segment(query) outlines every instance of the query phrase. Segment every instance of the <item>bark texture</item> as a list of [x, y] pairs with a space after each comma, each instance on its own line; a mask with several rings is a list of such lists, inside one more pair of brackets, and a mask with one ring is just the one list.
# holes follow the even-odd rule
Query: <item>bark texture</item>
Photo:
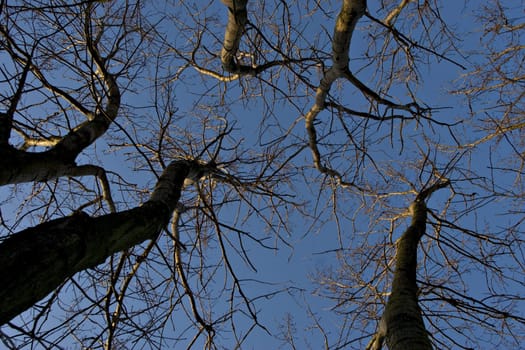
[[[62, 90], [50, 84], [38, 68], [32, 65], [30, 61], [25, 62], [26, 68], [19, 84], [19, 90], [11, 100], [11, 105], [7, 113], [0, 113], [0, 185], [38, 181], [42, 182], [63, 176], [73, 176], [76, 171], [76, 165], [75, 160], [81, 152], [94, 142], [107, 131], [109, 127], [117, 117], [121, 102], [121, 93], [114, 75], [107, 70], [98, 50], [88, 37], [87, 42], [87, 48], [96, 67], [96, 76], [104, 85], [104, 105], [91, 111], [83, 107], [81, 103]], [[86, 116], [86, 121], [77, 126], [62, 137], [51, 143], [52, 147], [43, 152], [28, 152], [22, 149], [17, 149], [9, 144], [9, 139], [11, 132], [13, 116], [22, 92], [27, 73], [30, 69], [44, 86], [63, 98], [75, 108]]]
[[[221, 1], [228, 7], [228, 20], [223, 43], [223, 47], [221, 51], [221, 62], [225, 71], [232, 73], [242, 73], [242, 66], [237, 63], [236, 57], [239, 47], [240, 41], [244, 31], [245, 26], [247, 22], [247, 9], [246, 11], [247, 0], [225, 0]], [[246, 67], [247, 70], [250, 70], [250, 67]]]
[[382, 322], [386, 330], [386, 342], [389, 350], [419, 350], [432, 349], [418, 304], [417, 293], [418, 288], [416, 282], [417, 250], [420, 239], [425, 233], [427, 213], [427, 209], [423, 200], [416, 200], [411, 206], [413, 213], [411, 225], [397, 242], [396, 265], [392, 287], [392, 291], [384, 313]]
[[130, 248], [147, 240], [156, 239], [162, 228], [167, 225], [178, 201], [186, 177], [196, 164], [186, 161], [178, 161], [170, 164], [162, 174], [149, 201], [138, 207], [129, 210], [97, 217], [91, 217], [87, 214], [81, 213], [47, 222], [20, 232], [13, 235], [0, 244], [0, 280], [2, 284], [0, 291], [0, 325], [7, 322], [39, 301], [59, 286], [68, 278], [78, 272], [101, 264], [112, 254]]
[[365, 350], [381, 350], [385, 340], [389, 350], [432, 350], [432, 345], [428, 335], [418, 303], [418, 291], [416, 275], [417, 267], [417, 251], [418, 245], [426, 230], [427, 208], [425, 202], [434, 191], [449, 186], [450, 182], [446, 180], [441, 180], [419, 193], [414, 201], [410, 206], [410, 212], [412, 216], [411, 224], [396, 243], [396, 263], [390, 296], [379, 324], [378, 330], [367, 346]]
[[324, 74], [316, 91], [315, 102], [308, 112], [305, 116], [305, 126], [309, 140], [309, 146], [312, 153], [314, 165], [319, 171], [337, 179], [340, 185], [345, 186], [340, 174], [336, 171], [322, 164], [321, 157], [317, 142], [317, 134], [315, 126], [315, 122], [318, 115], [325, 107], [326, 100], [332, 84], [339, 78], [345, 77], [349, 71], [349, 53], [352, 36], [356, 25], [360, 18], [365, 14], [367, 5], [366, 0], [344, 0], [342, 8], [336, 20], [332, 42], [332, 56], [333, 66], [328, 69]]

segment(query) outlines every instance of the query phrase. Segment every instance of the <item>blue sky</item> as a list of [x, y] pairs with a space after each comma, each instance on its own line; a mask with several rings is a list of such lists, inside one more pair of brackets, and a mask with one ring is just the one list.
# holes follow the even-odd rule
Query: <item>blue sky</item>
[[[359, 248], [379, 243], [392, 255], [390, 241], [400, 236], [408, 223], [407, 218], [397, 220], [391, 238], [389, 217], [402, 213], [413, 198], [412, 194], [394, 196], [380, 203], [339, 189], [331, 190], [328, 180], [313, 170], [310, 150], [306, 147], [303, 115], [313, 103], [312, 90], [299, 84], [292, 104], [270, 90], [265, 82], [259, 91], [257, 78], [244, 78], [227, 84], [201, 76], [190, 67], [178, 78], [155, 91], [150, 84], [155, 70], [161, 75], [174, 75], [185, 62], [179, 59], [165, 59], [157, 66], [151, 57], [141, 66], [133, 67], [138, 74], [122, 97], [125, 107], [115, 127], [79, 159], [78, 163], [97, 162], [137, 187], [127, 187], [113, 174], [113, 195], [121, 209], [139, 204], [156, 181], [142, 158], [130, 144], [133, 140], [160, 172], [160, 166], [144, 144], [154, 144], [158, 121], [155, 109], [171, 105], [176, 109], [163, 156], [167, 162], [180, 155], [180, 149], [195, 153], [203, 146], [186, 140], [183, 131], [202, 134], [201, 121], [207, 119], [215, 126], [225, 118], [234, 129], [226, 146], [234, 146], [238, 140], [245, 155], [264, 155], [272, 146], [287, 147], [283, 159], [296, 152], [291, 163], [301, 171], [279, 181], [277, 188], [294, 196], [293, 201], [303, 203], [296, 208], [282, 204], [286, 225], [278, 226], [280, 219], [268, 207], [264, 197], [254, 197], [254, 206], [278, 229], [275, 233], [245, 205], [234, 202], [216, 208], [220, 222], [250, 233], [274, 249], [262, 249], [260, 245], [244, 236], [242, 249], [235, 232], [224, 228], [224, 239], [235, 243], [227, 247], [228, 255], [246, 294], [254, 300], [260, 323], [271, 331], [272, 335], [256, 327], [241, 349], [291, 348], [274, 337], [291, 315], [297, 349], [323, 349], [323, 338], [309, 314], [314, 314], [330, 338], [330, 346], [336, 343], [341, 327], [346, 327], [350, 348], [360, 348], [358, 339], [366, 345], [376, 322], [371, 320], [363, 334], [359, 324], [345, 324], [345, 316], [333, 313], [336, 301], [318, 296], [328, 294], [311, 281], [318, 271], [337, 271], [341, 263], [335, 257], [344, 247], [359, 262], [366, 258], [355, 255]], [[455, 155], [447, 147], [455, 144], [448, 128], [426, 123], [406, 123], [401, 130], [399, 123], [365, 123], [361, 118], [342, 116], [379, 166], [365, 160], [362, 168], [357, 167], [356, 151], [341, 130], [337, 114], [326, 111], [319, 115], [318, 133], [327, 144], [321, 147], [331, 165], [351, 178], [377, 184], [390, 191], [405, 191], [410, 189], [395, 172], [420, 185], [428, 178], [428, 165], [422, 174], [415, 163], [426, 152], [443, 167]], [[435, 108], [434, 118], [445, 123], [464, 122], [452, 128], [462, 142], [471, 142], [485, 135], [473, 128], [479, 117], [472, 119], [464, 96], [450, 94], [461, 82], [461, 76], [483, 61], [479, 54], [483, 24], [473, 20], [472, 15], [484, 2], [468, 2], [468, 7], [456, 2], [445, 2], [440, 9], [447, 25], [460, 33], [457, 43], [461, 52], [447, 51], [447, 56], [465, 66], [466, 70], [420, 51], [419, 81], [408, 83], [419, 101]], [[196, 40], [191, 30], [176, 32], [177, 20], [195, 26], [188, 14], [208, 20], [209, 28], [202, 28], [202, 46], [196, 55], [198, 61], [218, 69], [218, 58], [209, 58], [219, 48], [226, 20], [226, 8], [215, 1], [208, 8], [186, 3], [188, 7], [168, 6], [161, 11], [169, 16], [155, 26], [159, 32], [166, 31], [165, 41], [182, 51], [191, 49]], [[514, 204], [507, 198], [485, 203], [483, 198], [462, 202], [459, 193], [449, 204], [450, 190], [443, 190], [430, 200], [429, 207], [437, 214], [450, 204], [447, 220], [496, 237], [499, 227], [510, 226], [518, 217], [506, 215]], [[295, 44], [306, 52], [310, 40], [315, 41], [321, 57], [330, 52], [329, 40], [339, 3], [326, 2], [324, 11], [290, 6], [293, 25], [290, 35], [304, 31]], [[451, 174], [457, 193], [484, 192], [475, 186], [483, 181], [463, 181], [467, 167], [490, 179], [489, 165], [503, 165], [504, 156], [513, 153], [507, 142], [483, 145], [463, 156]], [[367, 65], [366, 50], [371, 41], [368, 19], [364, 18], [358, 23], [352, 43], [350, 69], [373, 89], [385, 89], [378, 66]], [[209, 239], [205, 248], [196, 243], [195, 219], [182, 215], [181, 241], [191, 249], [181, 255], [192, 267], [200, 266], [199, 257], [208, 263], [223, 263], [216, 239]], [[466, 294], [483, 297], [494, 276], [487, 276], [473, 264], [460, 259], [457, 251], [449, 250], [450, 258], [458, 260]], [[202, 310], [210, 306], [215, 317], [228, 310], [227, 293], [214, 294], [224, 286], [230, 289], [232, 281], [222, 268], [205, 270], [212, 278], [208, 285], [210, 296]], [[437, 234], [428, 226], [429, 236], [422, 247], [437, 263], [425, 259], [426, 276], [435, 273], [435, 280], [445, 284], [458, 278], [453, 271], [440, 267], [443, 258], [433, 239]], [[366, 101], [347, 81], [334, 84], [331, 95], [347, 107], [367, 111]], [[184, 337], [182, 344], [187, 344], [195, 332], [185, 330], [189, 320], [181, 308], [171, 315], [175, 330], [166, 329]], [[289, 76], [275, 68], [270, 72], [259, 77], [273, 83], [290, 93]], [[399, 29], [424, 45], [421, 26], [407, 33], [417, 19], [401, 16]], [[409, 103], [409, 93], [399, 80], [388, 92], [390, 98], [401, 103]], [[235, 315], [237, 331], [244, 332], [252, 325], [240, 300], [234, 303], [242, 311]], [[160, 282], [171, 273], [152, 263], [143, 273]], [[217, 336], [219, 342], [231, 346], [233, 338], [226, 322]], [[462, 236], [456, 237], [462, 250], [476, 252], [475, 240]], [[242, 164], [227, 171], [249, 174], [259, 169], [257, 164]], [[514, 175], [498, 172], [501, 187], [513, 189]], [[218, 185], [217, 197], [238, 199], [231, 187]], [[385, 14], [376, 2], [368, 1], [369, 13], [380, 18]], [[278, 23], [278, 18], [254, 16], [249, 4], [248, 19], [255, 22], [266, 20]], [[303, 73], [314, 85], [319, 82], [320, 75], [313, 68]], [[502, 264], [514, 264], [516, 260], [507, 260], [506, 252], [498, 252], [492, 257]], [[1, 204], [4, 218], [19, 205], [11, 201]], [[160, 251], [169, 254], [170, 239], [166, 236], [159, 240]], [[222, 162], [239, 156], [234, 151], [224, 150], [220, 155]], [[515, 293], [524, 274], [515, 274], [516, 284], [503, 279]], [[192, 204], [196, 193], [190, 190], [183, 195], [183, 203]], [[237, 252], [244, 248], [255, 268], [255, 272]], [[272, 41], [278, 39], [267, 22], [264, 31]], [[468, 346], [468, 333], [462, 339], [458, 333], [450, 332], [463, 345]], [[217, 235], [212, 226], [205, 226], [199, 234]], [[195, 274], [190, 282], [196, 289], [202, 283]], [[152, 7], [149, 23], [155, 23], [158, 15]], [[426, 140], [441, 144], [439, 151], [427, 145]], [[457, 231], [443, 229], [443, 236], [452, 237]], [[129, 300], [128, 308], [140, 307], [141, 302]], [[345, 312], [356, 307], [349, 303], [338, 310]], [[269, 15], [275, 5], [281, 11], [282, 3], [264, 8]], [[101, 326], [93, 321], [92, 332], [100, 332]], [[478, 202], [483, 204], [473, 212], [467, 210]], [[388, 282], [388, 278], [377, 281], [379, 289]], [[451, 48], [444, 38], [440, 49]], [[74, 298], [72, 286], [64, 296]], [[211, 126], [203, 134], [214, 137]], [[375, 273], [373, 266], [364, 270], [368, 274]], [[517, 313], [523, 315], [522, 305], [518, 303]], [[473, 335], [483, 337], [482, 331], [474, 330]], [[171, 286], [169, 290], [181, 291], [180, 286]], [[327, 20], [322, 11], [330, 13], [332, 18]], [[120, 146], [108, 152], [112, 143]], [[183, 306], [188, 307], [187, 299], [183, 298]], [[84, 183], [94, 186], [89, 178]], [[167, 98], [168, 88], [173, 99]], [[201, 248], [204, 256], [197, 256]]]

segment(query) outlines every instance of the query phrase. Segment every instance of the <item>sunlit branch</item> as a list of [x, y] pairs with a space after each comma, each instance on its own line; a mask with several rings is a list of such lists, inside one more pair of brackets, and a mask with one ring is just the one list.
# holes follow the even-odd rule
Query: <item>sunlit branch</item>
[[335, 80], [344, 76], [348, 68], [350, 42], [353, 31], [358, 21], [363, 15], [366, 9], [366, 1], [362, 0], [347, 0], [343, 2], [342, 9], [337, 18], [332, 43], [332, 55], [333, 65], [323, 76], [316, 91], [315, 102], [308, 112], [305, 116], [305, 125], [309, 140], [309, 145], [312, 153], [314, 165], [319, 171], [327, 175], [335, 178], [341, 186], [355, 187], [354, 183], [345, 182], [337, 171], [322, 164], [320, 152], [317, 143], [317, 135], [314, 122], [319, 113], [325, 108], [326, 99], [332, 85]]
[[111, 189], [107, 177], [105, 169], [101, 167], [93, 165], [81, 165], [71, 169], [71, 172], [67, 175], [76, 177], [79, 176], [85, 176], [89, 175], [97, 177], [100, 183], [102, 190], [102, 198], [107, 201], [111, 213], [116, 212], [116, 208], [111, 194]]
[[374, 17], [367, 12], [366, 16], [373, 21], [386, 28], [396, 39], [400, 43], [404, 46], [408, 48], [414, 47], [427, 52], [453, 64], [461, 69], [465, 70], [468, 68], [461, 64], [457, 61], [450, 58], [445, 55], [425, 46], [418, 43], [396, 29], [393, 25], [386, 23], [379, 19]]
[[525, 128], [525, 122], [520, 122], [522, 123], [517, 123], [509, 126], [503, 127], [499, 125], [496, 126], [496, 131], [493, 132], [475, 141], [461, 146], [464, 147], [474, 147], [478, 145], [488, 141], [496, 137], [501, 136], [508, 132], [515, 130], [520, 130]]
[[[116, 82], [116, 77], [107, 71], [104, 61], [90, 38], [91, 34], [89, 25], [90, 15], [86, 10], [86, 26], [85, 30], [87, 50], [90, 54], [97, 68], [95, 73], [105, 85], [107, 97], [106, 104], [102, 110], [88, 111], [82, 104], [65, 92], [49, 83], [37, 67], [27, 59], [17, 54], [14, 50], [22, 52], [10, 41], [10, 53], [14, 59], [24, 64], [47, 88], [61, 96], [73, 106], [86, 115], [88, 120], [82, 123], [59, 140], [49, 149], [41, 153], [27, 152], [8, 146], [3, 149], [3, 161], [5, 166], [0, 172], [0, 185], [11, 184], [33, 181], [45, 181], [55, 178], [72, 174], [76, 170], [75, 158], [98, 138], [105, 133], [118, 114], [121, 96], [119, 88]], [[8, 33], [3, 33], [5, 37]]]
[[128, 295], [127, 290], [129, 289], [131, 281], [138, 276], [136, 276], [139, 269], [147, 259], [148, 256], [152, 249], [156, 244], [156, 240], [151, 240], [133, 265], [131, 269], [124, 278], [117, 293], [116, 283], [118, 278], [126, 261], [129, 257], [128, 251], [126, 251], [121, 254], [119, 264], [116, 270], [111, 277], [111, 284], [108, 289], [108, 295], [106, 298], [106, 307], [109, 308], [111, 299], [109, 293], [114, 292], [116, 305], [112, 313], [108, 313], [107, 317], [108, 327], [108, 336], [106, 340], [106, 347], [111, 348], [112, 341], [115, 337], [115, 332], [118, 328], [119, 324], [123, 318], [122, 315], [126, 311], [125, 302], [126, 296]]
[[[119, 254], [118, 264], [114, 265], [114, 260], [116, 255], [111, 256], [109, 260], [109, 264], [111, 267], [111, 274], [104, 300], [104, 312], [108, 330], [107, 340], [106, 343], [111, 345], [120, 319], [120, 311], [123, 308], [118, 304], [124, 300], [122, 293], [123, 287], [118, 292], [117, 282], [119, 279], [129, 257], [128, 251], [125, 251]], [[111, 310], [113, 301], [113, 296], [117, 303], [117, 305], [114, 310]], [[124, 289], [129, 285], [124, 281], [123, 285], [127, 285]]]
[[242, 76], [239, 74], [235, 74], [227, 76], [225, 76], [212, 70], [200, 67], [196, 65], [192, 65], [196, 71], [202, 74], [206, 75], [223, 82], [229, 82], [234, 81], [240, 78]]
[[58, 136], [44, 136], [37, 138], [38, 137], [33, 137], [24, 132], [21, 128], [14, 126], [13, 130], [21, 136], [24, 141], [20, 148], [21, 150], [25, 151], [32, 147], [41, 147], [50, 148], [55, 146], [62, 138]]
[[404, 8], [411, 2], [416, 2], [413, 0], [401, 0], [401, 2], [388, 13], [384, 20], [384, 23], [389, 26], [393, 25], [392, 24], [396, 19]]
[[[194, 60], [195, 50], [192, 55], [193, 60], [192, 64], [196, 70], [203, 74], [210, 76], [221, 81], [230, 81], [238, 79], [240, 76], [247, 75], [255, 76], [268, 69], [277, 66], [283, 66], [291, 63], [303, 61], [299, 60], [288, 59], [271, 61], [260, 65], [244, 65], [239, 63], [237, 57], [241, 38], [244, 33], [247, 22], [247, 9], [246, 11], [247, 0], [225, 0], [221, 1], [228, 7], [228, 22], [224, 37], [223, 46], [221, 52], [221, 60], [222, 66], [225, 71], [234, 74], [230, 77], [226, 76], [205, 68], [199, 67]], [[198, 46], [200, 45], [200, 37]]]
[[213, 325], [206, 322], [202, 317], [198, 309], [194, 294], [187, 280], [185, 272], [183, 266], [181, 255], [182, 244], [180, 243], [179, 224], [180, 213], [177, 208], [173, 213], [171, 229], [173, 237], [175, 270], [179, 276], [180, 281], [189, 300], [192, 312], [195, 319], [199, 325], [209, 333], [212, 338], [214, 333]]
[[256, 76], [262, 72], [276, 66], [287, 66], [288, 64], [301, 62], [306, 60], [294, 59], [287, 60], [279, 60], [273, 61], [263, 64], [254, 66], [250, 71], [246, 71], [242, 73], [238, 73], [226, 76], [209, 69], [201, 67], [196, 64], [192, 62], [191, 64], [196, 71], [200, 73], [211, 77], [223, 82], [229, 82], [233, 81], [238, 80], [241, 76], [246, 75]]
[[247, 20], [247, 9], [246, 11], [247, 0], [221, 0], [228, 8], [228, 21], [224, 37], [223, 46], [221, 52], [221, 60], [223, 68], [228, 72], [241, 74], [251, 71], [252, 67], [238, 64], [236, 58], [239, 47], [240, 41], [242, 37]]

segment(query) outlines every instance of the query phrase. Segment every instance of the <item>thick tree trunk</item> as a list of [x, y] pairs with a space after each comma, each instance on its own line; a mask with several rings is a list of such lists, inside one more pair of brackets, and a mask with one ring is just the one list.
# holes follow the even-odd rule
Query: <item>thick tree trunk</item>
[[420, 239], [425, 233], [427, 210], [424, 201], [415, 201], [412, 205], [413, 212], [412, 223], [397, 243], [396, 266], [391, 294], [384, 313], [382, 322], [386, 330], [386, 342], [389, 350], [419, 350], [432, 349], [418, 304], [417, 295], [416, 273], [417, 263], [417, 249]]
[[44, 152], [28, 152], [16, 149], [8, 144], [0, 148], [0, 185], [15, 184], [30, 182], [43, 182], [65, 176], [70, 176], [74, 171], [77, 166], [73, 158], [66, 155], [54, 148]]
[[0, 245], [0, 280], [2, 284], [0, 291], [0, 326], [33, 305], [55, 289], [68, 278], [78, 272], [101, 264], [112, 254], [132, 247], [149, 239], [156, 239], [162, 228], [166, 226], [177, 203], [186, 177], [195, 173], [199, 176], [193, 167], [198, 163], [179, 161], [170, 164], [163, 172], [149, 201], [138, 207], [125, 211], [97, 217], [91, 217], [83, 213], [47, 222], [12, 235]]
[[391, 293], [377, 331], [367, 346], [365, 350], [381, 350], [385, 339], [389, 350], [431, 350], [432, 346], [425, 327], [421, 312], [418, 304], [416, 276], [417, 262], [417, 251], [418, 245], [426, 229], [427, 209], [425, 201], [434, 191], [449, 185], [449, 180], [439, 182], [420, 192], [410, 207], [412, 218], [411, 224], [396, 243], [396, 264]]

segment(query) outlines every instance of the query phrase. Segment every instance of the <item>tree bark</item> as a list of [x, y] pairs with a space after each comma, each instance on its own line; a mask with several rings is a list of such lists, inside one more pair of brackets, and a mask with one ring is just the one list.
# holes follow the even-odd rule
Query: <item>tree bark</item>
[[117, 213], [94, 217], [81, 213], [47, 222], [14, 234], [0, 244], [0, 280], [2, 284], [0, 291], [0, 325], [4, 324], [39, 301], [55, 289], [68, 278], [78, 272], [101, 264], [112, 254], [130, 248], [147, 240], [156, 238], [160, 232], [168, 223], [179, 199], [185, 178], [192, 173], [198, 164], [187, 161], [177, 161], [171, 163], [164, 171], [157, 184], [149, 201], [138, 207]]
[[341, 175], [337, 171], [322, 164], [321, 159], [321, 154], [317, 142], [317, 133], [315, 125], [316, 118], [325, 107], [327, 97], [333, 83], [339, 78], [345, 77], [349, 69], [348, 65], [349, 61], [349, 53], [352, 36], [357, 23], [366, 12], [367, 4], [366, 0], [345, 0], [336, 21], [334, 31], [332, 42], [332, 56], [333, 66], [328, 69], [324, 74], [316, 90], [315, 103], [305, 115], [305, 126], [309, 140], [309, 144], [312, 154], [314, 165], [320, 172], [338, 179], [339, 185], [345, 187], [350, 184], [344, 182]]
[[417, 251], [418, 245], [426, 230], [427, 209], [425, 201], [433, 192], [450, 184], [447, 179], [436, 183], [419, 193], [414, 201], [410, 206], [412, 217], [411, 224], [396, 243], [396, 263], [390, 296], [379, 324], [378, 330], [367, 346], [365, 350], [381, 350], [385, 339], [389, 350], [432, 350], [432, 346], [426, 330], [421, 312], [418, 304], [416, 276], [417, 262]]
[[427, 208], [423, 200], [416, 200], [412, 205], [413, 213], [411, 225], [397, 242], [396, 265], [392, 287], [392, 292], [389, 299], [381, 322], [386, 329], [386, 342], [389, 350], [419, 350], [432, 349], [418, 304], [417, 293], [418, 288], [416, 283], [417, 251], [418, 244], [426, 229]]
[[[246, 11], [247, 0], [225, 0], [221, 1], [228, 7], [228, 23], [226, 29], [223, 43], [223, 47], [221, 51], [221, 60], [224, 70], [231, 73], [237, 73], [242, 72], [242, 65], [237, 64], [236, 57], [240, 42], [247, 20], [247, 9]], [[246, 67], [248, 72], [250, 67]]]
[[[50, 84], [39, 69], [26, 58], [24, 63], [25, 67], [19, 83], [19, 89], [11, 99], [11, 104], [7, 113], [0, 113], [0, 185], [13, 184], [36, 181], [41, 182], [64, 176], [71, 176], [76, 170], [75, 160], [81, 152], [103, 135], [117, 117], [121, 102], [121, 93], [116, 80], [116, 76], [110, 73], [106, 68], [106, 64], [91, 39], [90, 35], [86, 35], [87, 49], [96, 67], [95, 75], [104, 84], [104, 96], [99, 97], [106, 102], [101, 106], [92, 111], [88, 110], [78, 101], [63, 90]], [[28, 152], [16, 148], [9, 144], [9, 139], [11, 132], [13, 116], [22, 92], [28, 71], [32, 72], [44, 86], [62, 98], [79, 111], [86, 116], [87, 120], [77, 126], [62, 137], [50, 148], [43, 152]], [[13, 46], [14, 45], [5, 31], [0, 30], [6, 40]], [[13, 56], [21, 59], [8, 44]]]

